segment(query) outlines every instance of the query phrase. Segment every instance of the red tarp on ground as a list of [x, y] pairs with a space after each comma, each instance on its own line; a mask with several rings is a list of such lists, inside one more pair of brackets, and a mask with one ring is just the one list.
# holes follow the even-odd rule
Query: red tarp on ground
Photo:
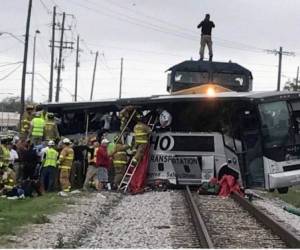
[[244, 196], [244, 194], [240, 188], [240, 186], [238, 182], [237, 182], [233, 176], [229, 175], [224, 175], [219, 182], [220, 187], [219, 196], [226, 197], [230, 195], [230, 193], [235, 192], [239, 193], [240, 195]]
[[129, 190], [132, 194], [136, 194], [144, 191], [144, 189], [146, 182], [147, 173], [148, 169], [149, 157], [149, 145], [148, 145], [145, 151], [144, 157], [143, 158], [136, 168], [137, 168], [133, 176], [129, 186]]

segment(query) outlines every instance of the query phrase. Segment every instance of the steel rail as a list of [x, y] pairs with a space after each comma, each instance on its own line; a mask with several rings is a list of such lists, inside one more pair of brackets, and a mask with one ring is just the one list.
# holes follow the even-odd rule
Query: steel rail
[[211, 249], [215, 247], [214, 246], [210, 237], [208, 231], [197, 206], [191, 193], [189, 186], [186, 186], [185, 195], [187, 201], [192, 215], [192, 219], [195, 227], [196, 228], [196, 232], [202, 248], [207, 248]]
[[259, 221], [270, 229], [282, 239], [288, 246], [288, 247], [295, 248], [300, 248], [300, 240], [299, 236], [298, 236], [277, 222], [264, 212], [256, 207], [243, 197], [238, 194], [238, 193], [235, 192], [230, 195], [233, 200], [234, 200], [246, 210], [254, 217]]

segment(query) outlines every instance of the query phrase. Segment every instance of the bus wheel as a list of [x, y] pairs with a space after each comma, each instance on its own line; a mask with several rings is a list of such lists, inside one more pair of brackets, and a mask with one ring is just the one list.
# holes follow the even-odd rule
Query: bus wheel
[[273, 189], [269, 189], [268, 192], [274, 192], [276, 190], [272, 188]]
[[284, 188], [280, 188], [276, 189], [278, 190], [278, 193], [283, 194], [284, 194], [288, 193], [289, 187], [282, 187]]

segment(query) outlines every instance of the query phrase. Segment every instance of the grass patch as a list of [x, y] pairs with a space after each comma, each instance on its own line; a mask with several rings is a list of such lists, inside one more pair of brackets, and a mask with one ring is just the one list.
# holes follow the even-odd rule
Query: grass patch
[[47, 215], [55, 212], [61, 209], [67, 203], [69, 199], [61, 197], [56, 194], [46, 194], [40, 197], [32, 198], [28, 198], [21, 200], [9, 200], [0, 198], [0, 236], [8, 234], [15, 234], [18, 227], [26, 224], [31, 223], [41, 224], [51, 222], [47, 216]]
[[276, 197], [298, 208], [300, 208], [300, 186], [295, 186], [290, 188], [289, 187], [289, 192], [286, 194], [279, 194], [276, 189], [276, 191], [272, 193], [268, 193], [269, 196]]

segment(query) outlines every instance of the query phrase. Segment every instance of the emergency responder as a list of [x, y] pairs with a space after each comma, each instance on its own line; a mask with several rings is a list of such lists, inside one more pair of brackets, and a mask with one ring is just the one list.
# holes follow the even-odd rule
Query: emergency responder
[[98, 166], [96, 166], [96, 155], [99, 148], [99, 144], [95, 137], [91, 139], [92, 147], [91, 145], [90, 150], [88, 153], [88, 167], [85, 180], [84, 183], [83, 188], [85, 191], [89, 190], [91, 185], [90, 185], [93, 180], [95, 180], [94, 186], [96, 187], [98, 185], [97, 182], [96, 177], [98, 169]]
[[58, 174], [57, 167], [58, 153], [55, 149], [55, 142], [51, 140], [48, 143], [48, 148], [45, 152], [42, 164], [41, 180], [44, 190], [49, 192], [54, 191], [54, 187], [57, 174]]
[[26, 107], [26, 111], [24, 113], [22, 117], [21, 123], [20, 134], [20, 138], [23, 139], [27, 139], [27, 138], [29, 135], [30, 129], [30, 125], [33, 118], [33, 112], [34, 108], [33, 105], [27, 105]]
[[0, 163], [1, 175], [0, 179], [1, 189], [1, 193], [4, 194], [12, 190], [16, 183], [16, 177], [14, 171], [10, 168], [9, 167], [10, 153], [8, 145], [12, 140], [12, 138], [6, 136], [1, 138], [0, 153]]
[[63, 139], [63, 148], [60, 154], [58, 162], [60, 171], [60, 182], [61, 188], [63, 192], [69, 192], [71, 188], [69, 179], [74, 157], [74, 152], [71, 146], [71, 142], [68, 138], [64, 138], [66, 139]]
[[3, 169], [9, 166], [10, 156], [10, 151], [8, 145], [10, 141], [10, 138], [6, 136], [1, 138], [0, 153], [0, 168], [4, 168]]
[[121, 110], [119, 116], [121, 121], [120, 130], [120, 131], [124, 131], [123, 130], [125, 127], [132, 114], [132, 111], [133, 113], [135, 108], [132, 106], [127, 106]]
[[0, 184], [1, 187], [0, 194], [5, 195], [11, 191], [15, 187], [16, 183], [16, 177], [14, 172], [11, 168], [7, 167], [1, 169]]
[[48, 113], [47, 116], [47, 118], [45, 122], [44, 135], [44, 140], [48, 141], [52, 141], [51, 140], [55, 142], [56, 141], [59, 139], [59, 134], [58, 130], [57, 125], [55, 122], [54, 118], [54, 114], [52, 113]]
[[31, 126], [30, 131], [32, 143], [35, 145], [38, 145], [42, 143], [44, 131], [45, 123], [44, 119], [41, 117], [41, 113], [40, 112], [36, 112], [34, 117], [31, 122]]
[[136, 151], [135, 155], [134, 155], [132, 160], [132, 164], [136, 166], [140, 161], [143, 157], [146, 147], [148, 143], [150, 134], [151, 132], [151, 128], [140, 120], [139, 120], [135, 126], [134, 127], [134, 136], [135, 138], [134, 151]]
[[122, 144], [120, 141], [118, 143], [118, 137], [115, 137], [115, 142], [117, 142], [115, 146], [114, 150], [111, 155], [112, 155], [113, 166], [115, 171], [114, 182], [114, 188], [117, 188], [121, 181], [124, 175], [126, 170], [127, 160], [127, 155], [126, 150], [131, 146]]

